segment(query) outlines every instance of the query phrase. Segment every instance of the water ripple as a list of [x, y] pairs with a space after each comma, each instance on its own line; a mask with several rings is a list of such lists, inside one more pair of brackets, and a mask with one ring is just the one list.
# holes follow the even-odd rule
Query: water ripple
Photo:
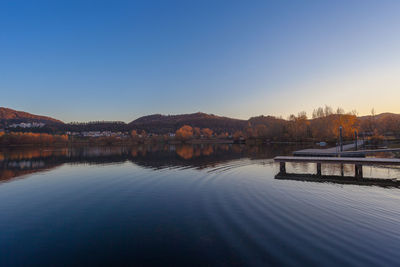
[[[240, 162], [218, 167], [207, 172], [215, 174], [201, 185], [217, 189], [208, 191], [208, 195], [203, 200], [204, 211], [209, 216], [215, 227], [228, 244], [234, 244], [233, 248], [248, 262], [259, 264], [263, 262], [288, 265], [307, 264], [317, 264], [321, 258], [333, 264], [357, 265], [387, 263], [399, 263], [396, 254], [400, 244], [400, 212], [399, 205], [398, 189], [385, 189], [373, 187], [361, 187], [353, 185], [318, 184], [288, 181], [277, 181], [272, 178], [270, 166], [245, 160]], [[381, 250], [381, 245], [386, 245], [384, 254]], [[255, 164], [259, 169], [254, 172]], [[314, 254], [318, 250], [318, 257]]]

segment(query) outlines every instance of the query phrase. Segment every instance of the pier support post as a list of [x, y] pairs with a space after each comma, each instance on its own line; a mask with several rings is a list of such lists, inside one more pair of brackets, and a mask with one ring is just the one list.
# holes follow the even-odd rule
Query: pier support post
[[321, 167], [321, 163], [317, 163], [317, 176], [321, 176], [322, 174]]
[[286, 173], [286, 169], [285, 162], [280, 162], [280, 172], [281, 174], [285, 174]]
[[345, 165], [341, 164], [341, 175], [343, 178], [344, 174], [344, 166]]
[[362, 165], [358, 164], [356, 164], [355, 167], [355, 177], [358, 178], [363, 178], [363, 176]]
[[354, 132], [355, 136], [355, 149], [357, 152], [358, 148], [358, 136], [357, 131]]

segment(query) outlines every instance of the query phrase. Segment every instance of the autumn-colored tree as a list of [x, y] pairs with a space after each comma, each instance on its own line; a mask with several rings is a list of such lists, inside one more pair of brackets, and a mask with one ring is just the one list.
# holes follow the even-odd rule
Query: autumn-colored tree
[[338, 136], [339, 127], [342, 127], [342, 136], [345, 138], [349, 139], [353, 139], [354, 137], [354, 132], [358, 129], [357, 118], [355, 115], [347, 114], [336, 114], [338, 115], [334, 115], [331, 125], [332, 136]]
[[383, 134], [395, 134], [399, 135], [400, 133], [400, 117], [392, 114], [387, 114], [383, 116], [382, 115], [378, 123], [378, 128], [381, 129], [380, 133]]
[[217, 137], [217, 138], [222, 139], [226, 138], [230, 135], [227, 133], [220, 133]]
[[336, 139], [336, 135], [332, 136], [331, 127], [331, 122], [329, 118], [321, 117], [312, 120], [310, 124], [311, 131], [312, 137], [320, 140], [333, 139], [331, 138]]
[[310, 124], [307, 118], [306, 112], [303, 111], [298, 114], [298, 116], [292, 115], [290, 115], [287, 130], [288, 128], [288, 134], [291, 139], [302, 140], [306, 139], [306, 138], [310, 137], [309, 130], [309, 124]]
[[176, 138], [180, 139], [181, 140], [187, 140], [193, 137], [193, 129], [192, 127], [188, 125], [185, 125], [176, 131]]
[[136, 141], [138, 139], [138, 135], [136, 130], [132, 130], [130, 134], [132, 139]]
[[213, 134], [213, 131], [211, 129], [207, 128], [203, 128], [201, 131], [202, 135], [206, 138], [211, 138]]
[[194, 137], [199, 138], [201, 135], [201, 131], [199, 127], [194, 127], [193, 129], [193, 133]]
[[233, 139], [235, 140], [239, 140], [244, 137], [244, 135], [242, 131], [236, 131], [233, 135]]
[[[332, 107], [325, 105], [325, 107], [320, 107], [316, 109], [314, 109], [312, 116], [313, 119], [326, 117], [331, 115], [333, 114], [333, 110]], [[339, 107], [338, 109], [340, 109]]]
[[319, 108], [318, 111], [314, 111], [313, 116], [314, 119], [310, 122], [310, 128], [312, 136], [317, 139], [324, 140], [334, 140], [338, 138], [339, 132], [339, 128], [341, 125], [342, 129], [343, 137], [346, 139], [354, 139], [354, 132], [359, 130], [359, 121], [357, 118], [356, 111], [346, 113], [342, 108], [337, 108], [336, 113], [332, 113], [332, 108], [326, 106], [323, 113], [323, 116], [321, 116], [321, 112], [322, 108]]
[[0, 140], [2, 144], [43, 144], [64, 143], [68, 142], [68, 136], [66, 135], [52, 135], [44, 133], [35, 133], [27, 132], [29, 133], [15, 132], [10, 132], [12, 133], [5, 134], [2, 136]]
[[264, 138], [268, 137], [268, 129], [266, 125], [262, 124], [257, 124], [259, 125], [256, 125], [254, 130], [253, 133], [255, 133], [255, 137], [260, 138]]

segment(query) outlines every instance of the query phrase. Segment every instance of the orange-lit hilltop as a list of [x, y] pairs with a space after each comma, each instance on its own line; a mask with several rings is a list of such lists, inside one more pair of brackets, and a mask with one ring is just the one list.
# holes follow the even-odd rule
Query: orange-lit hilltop
[[24, 123], [35, 122], [40, 122], [50, 124], [62, 124], [63, 122], [50, 117], [31, 114], [26, 112], [13, 110], [8, 108], [0, 107], [0, 125], [16, 123], [20, 122], [21, 123], [26, 122]]
[[144, 142], [186, 142], [190, 143], [203, 142], [244, 142], [249, 143], [256, 142], [290, 141], [302, 142], [307, 141], [322, 141], [335, 142], [337, 139], [339, 126], [343, 127], [343, 135], [345, 139], [353, 139], [356, 131], [361, 137], [378, 139], [389, 138], [396, 138], [400, 136], [400, 114], [387, 113], [358, 117], [354, 111], [347, 113], [340, 109], [334, 111], [331, 107], [327, 107], [315, 109], [310, 119], [305, 112], [301, 112], [297, 115], [291, 115], [288, 119], [284, 119], [271, 116], [260, 116], [244, 120], [236, 119], [198, 112], [198, 113], [178, 115], [155, 115], [145, 116], [128, 123], [113, 121], [101, 121], [85, 123], [67, 123], [48, 117], [35, 115], [28, 113], [0, 107], [0, 144], [7, 145], [18, 143], [24, 144], [29, 143], [35, 144], [56, 143], [102, 143], [106, 144], [113, 143], [129, 144]]

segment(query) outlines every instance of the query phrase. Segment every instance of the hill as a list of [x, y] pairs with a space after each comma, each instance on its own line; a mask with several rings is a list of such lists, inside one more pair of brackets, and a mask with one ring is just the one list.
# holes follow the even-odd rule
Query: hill
[[400, 114], [388, 113], [382, 113], [374, 116], [368, 115], [370, 116], [364, 116], [357, 118], [359, 119], [361, 128], [368, 132], [372, 132], [375, 130], [373, 129], [378, 129], [381, 134], [386, 134], [395, 133], [400, 131]]
[[5, 127], [5, 126], [17, 123], [32, 123], [34, 122], [39, 123], [43, 123], [48, 125], [63, 124], [63, 122], [59, 120], [50, 117], [38, 115], [36, 115], [29, 113], [21, 111], [17, 111], [12, 109], [1, 107], [0, 108], [0, 126]]
[[272, 116], [268, 116], [260, 115], [262, 116], [253, 117], [248, 120], [251, 126], [261, 125], [271, 126], [277, 124], [284, 125], [287, 121], [281, 118], [279, 118]]
[[141, 117], [129, 123], [129, 127], [133, 129], [160, 134], [171, 133], [175, 131], [184, 125], [189, 125], [193, 127], [206, 128], [211, 128], [215, 133], [230, 132], [234, 132], [238, 130], [242, 130], [249, 123], [245, 120], [236, 119], [198, 112], [198, 113], [175, 115], [165, 115], [157, 114]]
[[[400, 114], [388, 113], [383, 113], [372, 116], [364, 116], [358, 117], [354, 114], [335, 114], [331, 112], [311, 119], [301, 115], [297, 116], [291, 116], [288, 120], [271, 116], [263, 116], [253, 117], [248, 120], [237, 119], [199, 112], [190, 114], [170, 115], [155, 114], [141, 117], [129, 123], [117, 121], [99, 121], [84, 123], [64, 123], [59, 120], [46, 116], [37, 115], [21, 111], [0, 107], [0, 128], [10, 129], [14, 131], [49, 133], [64, 133], [68, 131], [76, 132], [91, 131], [101, 131], [126, 132], [131, 130], [144, 131], [148, 133], [164, 134], [173, 133], [184, 125], [201, 128], [210, 128], [215, 133], [233, 133], [240, 131], [248, 137], [261, 138], [275, 140], [304, 140], [314, 138], [321, 140], [336, 139], [339, 126], [343, 126], [343, 133], [345, 138], [353, 138], [355, 129], [360, 133], [400, 136]], [[46, 125], [21, 127], [11, 126], [20, 123], [41, 123]]]
[[370, 115], [357, 117], [361, 120], [365, 120], [370, 119], [374, 117], [377, 120], [395, 119], [400, 119], [400, 114], [391, 113], [385, 112], [387, 113], [381, 113], [374, 116]]

